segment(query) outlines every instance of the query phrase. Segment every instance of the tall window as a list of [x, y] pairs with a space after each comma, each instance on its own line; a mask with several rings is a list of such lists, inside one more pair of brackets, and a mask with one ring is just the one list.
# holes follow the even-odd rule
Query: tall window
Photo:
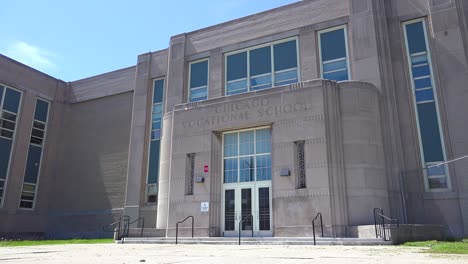
[[[151, 130], [150, 142], [149, 159], [149, 164], [147, 182], [149, 185], [153, 185], [157, 186], [159, 171], [160, 149], [161, 130], [162, 126], [163, 105], [164, 83], [164, 79], [158, 79], [154, 80], [153, 87], [152, 105]], [[148, 188], [148, 194], [155, 194], [156, 191], [151, 191], [152, 189]]]
[[0, 206], [2, 206], [4, 198], [7, 177], [9, 172], [10, 159], [12, 150], [13, 142], [15, 138], [16, 125], [18, 120], [18, 115], [21, 96], [21, 93], [15, 90], [6, 87], [0, 84]]
[[338, 81], [349, 80], [349, 64], [347, 44], [347, 39], [346, 26], [341, 26], [324, 30], [318, 32], [320, 55], [320, 65], [322, 78]]
[[411, 76], [411, 80], [413, 99], [417, 116], [418, 130], [423, 167], [430, 169], [425, 170], [426, 186], [426, 190], [441, 190], [449, 188], [449, 183], [448, 172], [444, 166], [431, 167], [446, 160], [443, 140], [441, 136], [440, 122], [440, 118], [438, 113], [437, 98], [432, 70], [431, 59], [427, 41], [427, 35], [424, 18], [403, 23], [404, 28], [409, 69]]
[[49, 102], [37, 98], [35, 109], [33, 122], [28, 153], [25, 172], [19, 206], [21, 208], [27, 208], [31, 209], [35, 207], [35, 201], [41, 165], [43, 148], [44, 148], [44, 142], [46, 134], [49, 106]]
[[189, 102], [205, 100], [208, 98], [208, 87], [209, 63], [208, 59], [204, 59], [204, 60], [192, 62], [189, 65]]
[[230, 183], [256, 181], [262, 181], [271, 180], [271, 132], [270, 128], [263, 128], [259, 129], [255, 129], [235, 132], [224, 133], [224, 183]]
[[298, 82], [299, 77], [298, 72], [297, 39], [289, 39], [270, 44], [254, 47], [244, 50], [232, 52], [226, 55], [226, 95], [231, 95], [251, 91], [259, 90], [282, 85]]

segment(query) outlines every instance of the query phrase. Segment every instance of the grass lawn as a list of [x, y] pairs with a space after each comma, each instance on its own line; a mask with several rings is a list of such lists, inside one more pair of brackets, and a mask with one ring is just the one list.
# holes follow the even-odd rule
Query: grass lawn
[[27, 246], [33, 246], [50, 245], [73, 244], [91, 244], [110, 243], [114, 243], [113, 239], [109, 239], [105, 238], [107, 239], [80, 239], [58, 240], [29, 240], [7, 241], [0, 241], [0, 247], [6, 247]]
[[468, 254], [468, 239], [464, 239], [461, 241], [456, 242], [436, 241], [435, 240], [429, 241], [408, 242], [404, 244], [402, 245], [404, 246], [423, 247], [427, 247], [429, 248], [426, 252], [432, 253], [436, 253], [459, 254]]

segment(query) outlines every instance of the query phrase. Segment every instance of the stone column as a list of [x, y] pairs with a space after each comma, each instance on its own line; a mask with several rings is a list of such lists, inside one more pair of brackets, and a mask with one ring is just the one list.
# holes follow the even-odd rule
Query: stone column
[[344, 167], [343, 141], [341, 121], [341, 117], [338, 86], [335, 82], [327, 81], [323, 87], [325, 123], [326, 129], [327, 153], [330, 195], [331, 215], [333, 237], [342, 237], [346, 236], [346, 229], [348, 225], [347, 203], [346, 200], [346, 183]]
[[165, 234], [167, 235], [168, 218], [169, 214], [171, 166], [172, 148], [173, 133], [172, 135], [174, 113], [173, 112], [174, 106], [183, 102], [184, 88], [185, 52], [185, 33], [171, 38], [169, 51], [168, 54], [168, 61], [167, 82], [165, 96], [165, 104], [163, 126], [161, 144], [159, 183], [157, 217], [156, 224], [156, 228], [166, 230]]
[[172, 139], [173, 111], [165, 114], [163, 121], [162, 135], [163, 135], [161, 142], [160, 168], [158, 192], [157, 218], [156, 225], [156, 229], [167, 229], [167, 222], [169, 210], [170, 181], [170, 171], [172, 151], [171, 147]]
[[146, 127], [148, 102], [147, 98], [148, 96], [149, 78], [151, 55], [152, 54], [148, 53], [139, 56], [136, 71], [135, 88], [134, 93], [132, 118], [130, 140], [128, 164], [127, 181], [124, 215], [129, 215], [131, 220], [137, 219], [139, 216], [141, 184], [141, 177], [146, 170], [143, 169], [144, 148], [145, 140], [144, 141]]

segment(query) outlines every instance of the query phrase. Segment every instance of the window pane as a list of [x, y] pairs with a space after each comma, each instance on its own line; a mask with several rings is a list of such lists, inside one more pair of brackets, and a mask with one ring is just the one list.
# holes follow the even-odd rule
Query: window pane
[[152, 131], [151, 132], [151, 139], [154, 140], [158, 141], [159, 138], [160, 140], [161, 136], [161, 131], [160, 129], [156, 129]]
[[344, 32], [344, 28], [340, 29], [324, 33], [320, 33], [321, 54], [322, 62], [324, 62], [340, 58], [347, 58], [346, 49], [345, 36]]
[[21, 201], [20, 203], [20, 207], [23, 208], [32, 208], [33, 206], [33, 202]]
[[30, 141], [31, 144], [42, 145], [43, 139], [34, 137], [32, 137], [31, 136]]
[[243, 52], [236, 54], [227, 56], [227, 81], [238, 80], [238, 79], [247, 78], [247, 52]]
[[254, 154], [254, 130], [249, 130], [251, 131], [240, 132], [239, 135], [239, 155], [247, 155]]
[[408, 43], [410, 54], [422, 52], [426, 51], [426, 46], [424, 30], [423, 26], [423, 22], [416, 22], [418, 23], [414, 23], [406, 25], [406, 28]]
[[0, 179], [6, 179], [10, 154], [12, 141], [8, 139], [2, 138], [0, 138]]
[[413, 76], [414, 78], [426, 76], [430, 76], [430, 72], [429, 65], [424, 65], [426, 66], [420, 66], [411, 68], [413, 69]]
[[15, 128], [15, 123], [5, 120], [0, 120], [0, 127], [3, 128], [10, 130], [14, 130]]
[[195, 89], [190, 91], [190, 101], [195, 101], [206, 100], [207, 98], [207, 86], [203, 86], [205, 87]]
[[256, 77], [251, 77], [251, 90], [258, 90], [271, 87], [271, 74], [267, 74], [262, 76]]
[[230, 133], [224, 135], [224, 157], [228, 157], [237, 156], [238, 154], [238, 133]]
[[266, 153], [271, 153], [271, 132], [269, 128], [264, 128], [266, 129], [260, 129], [256, 131], [256, 152], [257, 154]]
[[256, 180], [259, 181], [271, 180], [271, 155], [270, 154], [266, 155], [256, 156]]
[[158, 182], [159, 166], [160, 146], [160, 140], [152, 140], [150, 144], [150, 152], [149, 163], [148, 180], [148, 184], [153, 184]]
[[35, 185], [29, 184], [23, 184], [23, 191], [26, 192], [34, 192], [35, 190]]
[[39, 167], [40, 165], [42, 148], [37, 146], [30, 145], [28, 155], [26, 167], [24, 182], [31, 183], [37, 183], [37, 179], [39, 171]]
[[235, 229], [235, 190], [225, 190], [225, 215], [224, 219], [225, 219], [224, 229], [227, 231], [234, 231]]
[[428, 63], [427, 55], [426, 51], [424, 54], [418, 55], [411, 55], [411, 58], [412, 66], [416, 66], [426, 64]]
[[227, 95], [239, 94], [240, 93], [247, 92], [247, 80], [245, 79], [241, 79], [243, 80], [235, 81], [231, 82], [227, 84]]
[[16, 116], [17, 118], [16, 114], [9, 113], [7, 112], [2, 112], [2, 118], [8, 120], [12, 121], [16, 121]]
[[34, 121], [33, 124], [33, 128], [36, 128], [41, 130], [45, 130], [45, 124], [37, 121]]
[[326, 63], [323, 64], [323, 72], [326, 73], [326, 72], [340, 70], [347, 69], [346, 57], [337, 61]]
[[259, 229], [262, 230], [270, 230], [270, 208], [269, 189], [271, 188], [259, 188], [258, 202], [259, 204], [259, 212], [258, 216], [259, 220]]
[[21, 94], [18, 92], [10, 89], [6, 89], [5, 99], [4, 102], [3, 109], [7, 110], [11, 112], [16, 113], [18, 112], [19, 105]]
[[280, 85], [284, 85], [298, 82], [297, 69], [291, 69], [293, 70], [284, 71], [277, 73], [275, 73], [275, 84], [276, 86]]
[[296, 68], [297, 66], [297, 57], [296, 44], [296, 40], [292, 40], [287, 42], [274, 45], [274, 71], [278, 71], [291, 68]]
[[331, 73], [324, 74], [323, 78], [326, 79], [330, 80], [341, 81], [348, 80], [348, 74], [347, 70], [342, 70], [344, 71], [340, 71]]
[[204, 61], [200, 62], [191, 64], [191, 68], [190, 75], [191, 73], [190, 80], [190, 88], [205, 86], [208, 84], [208, 61]]
[[427, 78], [426, 78], [414, 80], [415, 88], [416, 89], [418, 89], [432, 87], [432, 85], [431, 78], [429, 77]]
[[428, 180], [429, 184], [429, 188], [432, 189], [443, 189], [447, 188], [447, 181], [446, 177], [442, 177], [438, 178], [429, 178]]
[[32, 201], [34, 198], [34, 193], [24, 192], [23, 192], [21, 196], [21, 199], [24, 200], [28, 200]]
[[269, 46], [250, 51], [250, 75], [253, 76], [259, 75], [272, 72], [271, 71], [271, 47]]
[[157, 114], [160, 113], [158, 114], [162, 113], [162, 105], [161, 103], [157, 103], [153, 105], [153, 114]]
[[233, 183], [238, 181], [238, 158], [230, 158], [228, 159], [224, 159], [224, 183]]
[[[435, 166], [434, 165], [438, 164], [436, 163], [441, 163], [443, 161], [439, 162], [436, 162], [432, 164], [427, 164], [427, 167], [429, 167], [427, 170], [427, 173], [428, 177], [439, 176], [445, 176], [446, 174], [445, 165]], [[432, 166], [434, 166], [435, 167], [430, 167]]]
[[6, 130], [0, 129], [0, 136], [5, 137], [11, 139], [13, 138], [13, 132]]
[[240, 178], [240, 182], [245, 182], [254, 181], [255, 165], [254, 160], [254, 156], [249, 156], [247, 157], [243, 157], [239, 158], [239, 163], [240, 169], [239, 174]]
[[49, 103], [41, 100], [37, 100], [36, 102], [36, 106], [34, 119], [44, 122], [48, 121], [47, 120], [48, 109]]
[[162, 79], [158, 80], [155, 80], [154, 83], [153, 99], [153, 103], [161, 103], [163, 100], [164, 82], [164, 80]]
[[423, 148], [425, 162], [435, 162], [439, 161], [444, 160], [440, 137], [439, 127], [437, 119], [437, 115], [434, 101], [431, 103], [418, 104], [417, 106], [422, 144]]
[[32, 131], [32, 136], [40, 138], [43, 138], [44, 136], [44, 131], [43, 131], [33, 128]]
[[418, 102], [429, 101], [433, 101], [434, 99], [433, 91], [432, 89], [428, 89], [426, 90], [416, 91], [416, 101]]

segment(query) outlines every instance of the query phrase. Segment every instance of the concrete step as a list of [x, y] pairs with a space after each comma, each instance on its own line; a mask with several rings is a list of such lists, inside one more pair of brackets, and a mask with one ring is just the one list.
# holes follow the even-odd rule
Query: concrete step
[[[242, 245], [314, 245], [313, 238], [307, 237], [242, 237], [241, 242]], [[363, 245], [361, 246], [370, 245], [391, 245], [392, 241], [383, 241], [382, 239], [370, 238], [335, 238], [321, 237], [316, 239], [316, 245], [351, 245], [356, 246]], [[238, 237], [203, 237], [191, 238], [183, 237], [178, 239], [178, 244], [195, 244], [218, 245], [238, 245]], [[125, 244], [175, 244], [175, 238], [173, 237], [166, 238], [158, 237], [147, 237], [139, 238], [131, 237], [123, 239]], [[121, 241], [117, 241], [117, 243], [121, 243]]]

